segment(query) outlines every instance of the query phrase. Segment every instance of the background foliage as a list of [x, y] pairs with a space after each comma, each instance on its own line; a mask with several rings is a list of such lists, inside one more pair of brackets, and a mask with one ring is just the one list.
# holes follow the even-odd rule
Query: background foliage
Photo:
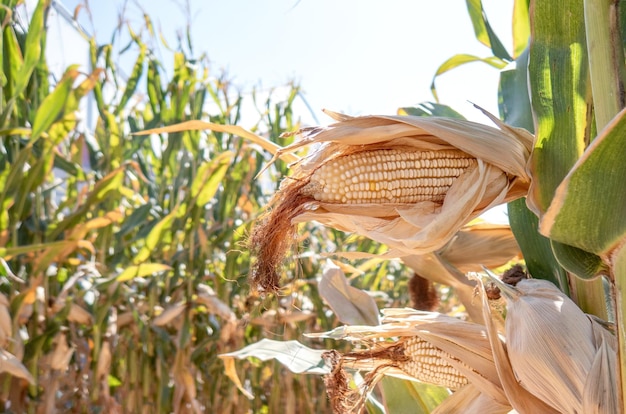
[[[51, 2], [41, 0], [27, 25], [21, 25], [15, 13], [16, 1], [3, 1], [0, 16], [2, 22], [0, 112], [0, 336], [10, 364], [0, 376], [0, 399], [4, 411], [121, 412], [326, 412], [329, 408], [320, 377], [296, 378], [280, 364], [241, 363], [236, 367], [257, 399], [249, 400], [227, 379], [219, 355], [265, 338], [300, 339], [303, 332], [332, 329], [338, 322], [319, 297], [315, 282], [322, 260], [305, 253], [297, 266], [289, 269], [291, 281], [283, 297], [266, 299], [250, 294], [246, 281], [250, 260], [245, 244], [246, 235], [286, 168], [280, 161], [259, 180], [254, 179], [268, 157], [263, 151], [238, 137], [224, 133], [194, 132], [133, 137], [132, 132], [194, 119], [226, 124], [241, 124], [244, 99], [253, 99], [258, 115], [247, 127], [273, 140], [283, 132], [298, 129], [298, 118], [291, 108], [300, 91], [294, 83], [286, 97], [244, 97], [224, 77], [212, 78], [206, 58], [192, 56], [184, 44], [167, 56], [170, 62], [159, 61], [151, 46], [160, 42], [147, 16], [145, 27], [125, 27], [133, 40], [120, 52], [135, 62], [127, 81], [121, 81], [112, 44], [98, 44], [90, 38], [92, 73], [83, 73], [76, 66], [68, 67], [62, 79], [52, 79], [45, 60], [46, 18]], [[408, 272], [397, 263], [357, 263], [352, 272], [364, 275], [354, 284], [381, 291], [380, 305], [405, 305]], [[331, 252], [340, 244], [344, 250], [376, 252], [381, 246], [327, 229], [309, 227], [303, 238], [302, 251]], [[89, 94], [95, 95], [98, 117], [95, 132], [81, 127], [79, 107]], [[318, 341], [307, 343], [314, 348], [325, 346]]]

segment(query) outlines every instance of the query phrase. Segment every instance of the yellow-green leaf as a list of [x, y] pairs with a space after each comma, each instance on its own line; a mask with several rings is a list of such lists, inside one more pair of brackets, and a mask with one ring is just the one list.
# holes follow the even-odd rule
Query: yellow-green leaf
[[220, 154], [210, 162], [202, 164], [198, 169], [196, 176], [192, 182], [191, 191], [192, 197], [196, 198], [196, 205], [201, 207], [209, 203], [216, 193], [235, 154], [229, 150]]
[[129, 266], [124, 269], [122, 273], [120, 273], [116, 279], [117, 281], [122, 282], [134, 279], [133, 278], [150, 276], [156, 273], [171, 270], [171, 267], [167, 265], [158, 263], [141, 263], [143, 264]]
[[558, 188], [553, 201], [541, 222], [541, 231], [553, 239], [597, 254], [605, 254], [626, 239], [626, 191], [624, 191], [624, 179], [626, 175], [626, 164], [624, 160], [626, 153], [626, 109], [622, 111], [606, 128], [599, 137], [595, 139]]
[[166, 216], [151, 229], [148, 235], [144, 240], [144, 245], [133, 259], [133, 263], [137, 264], [141, 263], [149, 258], [152, 252], [161, 240], [162, 233], [170, 228], [176, 215], [176, 211], [173, 211]]

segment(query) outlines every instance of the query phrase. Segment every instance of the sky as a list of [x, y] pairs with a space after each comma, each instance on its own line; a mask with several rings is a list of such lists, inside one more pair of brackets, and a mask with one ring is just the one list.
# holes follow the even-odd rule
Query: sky
[[[429, 85], [439, 65], [454, 54], [465, 53], [486, 57], [491, 55], [490, 50], [476, 41], [464, 0], [427, 1], [423, 0], [194, 0], [89, 0], [93, 23], [83, 9], [78, 14], [80, 23], [103, 44], [110, 40], [123, 4], [127, 4], [125, 17], [137, 31], [143, 25], [143, 9], [151, 16], [156, 27], [173, 44], [176, 32], [183, 31], [187, 21], [184, 3], [188, 3], [195, 54], [207, 53], [216, 76], [225, 72], [241, 92], [278, 87], [293, 81], [299, 84], [314, 116], [303, 115], [304, 122], [325, 124], [331, 121], [320, 111], [325, 108], [353, 115], [394, 114], [398, 108], [433, 100]], [[467, 102], [473, 102], [496, 114], [498, 70], [480, 63], [471, 63], [439, 77], [437, 81], [440, 102], [451, 106], [471, 120], [489, 122]], [[511, 26], [512, 0], [483, 0], [485, 11], [494, 29], [506, 46], [511, 46]], [[85, 0], [61, 0], [71, 13]], [[305, 106], [300, 106], [302, 112], [308, 112]]]

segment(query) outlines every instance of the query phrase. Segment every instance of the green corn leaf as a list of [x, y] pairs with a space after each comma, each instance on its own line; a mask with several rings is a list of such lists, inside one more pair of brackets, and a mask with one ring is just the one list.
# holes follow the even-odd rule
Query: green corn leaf
[[398, 109], [398, 115], [423, 116], [440, 116], [459, 119], [465, 119], [465, 117], [450, 107], [449, 106], [433, 102], [424, 102], [419, 104], [415, 107], [403, 107]]
[[594, 254], [578, 248], [552, 240], [551, 242], [552, 250], [560, 265], [566, 270], [574, 274], [583, 279], [592, 279], [596, 277], [601, 273], [606, 272], [606, 267], [603, 263], [601, 258]]
[[473, 55], [465, 54], [458, 54], [453, 56], [440, 65], [435, 74], [432, 80], [430, 88], [435, 100], [438, 101], [438, 97], [435, 84], [435, 81], [437, 77], [453, 69], [468, 63], [477, 62], [483, 62], [495, 68], [500, 69], [504, 68], [507, 64], [507, 62], [497, 57], [493, 57], [481, 58]]
[[36, 66], [42, 58], [42, 37], [45, 31], [44, 22], [44, 17], [45, 11], [49, 6], [51, 0], [40, 0], [32, 15], [25, 41], [25, 51], [23, 63], [17, 75], [14, 96], [20, 95], [26, 87]]
[[443, 400], [450, 396], [449, 391], [445, 388], [423, 383], [395, 378], [390, 376], [386, 376], [381, 380], [382, 392], [387, 412], [392, 413], [430, 414]]
[[42, 133], [48, 130], [50, 127], [64, 111], [74, 81], [78, 75], [77, 65], [73, 65], [67, 69], [62, 79], [52, 93], [46, 97], [37, 111], [33, 124], [33, 128], [31, 136], [31, 145], [38, 140]]
[[169, 270], [171, 270], [171, 267], [167, 265], [159, 263], [141, 263], [143, 264], [129, 266], [124, 269], [123, 272], [118, 275], [116, 279], [119, 282], [123, 282], [131, 280], [138, 277], [144, 277], [152, 275]]
[[530, 34], [529, 4], [529, 0], [514, 0], [513, 9], [513, 19], [512, 23], [513, 29], [513, 57], [517, 60], [527, 47], [529, 42]]
[[500, 73], [499, 94], [499, 105], [500, 115], [506, 124], [526, 129], [530, 132], [534, 132], [534, 127], [529, 94], [528, 89], [528, 74], [527, 70], [528, 60], [528, 49], [517, 58], [515, 65], [515, 69], [505, 70]]
[[626, 110], [623, 110], [592, 143], [578, 162], [557, 189], [554, 199], [541, 223], [541, 231], [553, 239], [596, 254], [606, 254], [626, 239], [626, 191], [624, 191], [624, 177], [626, 177], [626, 164], [623, 159], [626, 154], [626, 144], [624, 140], [626, 133]]
[[144, 241], [144, 245], [135, 256], [132, 261], [135, 265], [143, 262], [148, 259], [153, 251], [160, 243], [162, 234], [170, 229], [176, 215], [176, 211], [172, 211], [157, 223], [150, 231]]
[[[549, 280], [561, 289], [564, 293], [569, 293], [569, 284], [566, 273], [554, 256], [550, 240], [539, 233], [539, 219], [527, 208], [525, 199], [519, 199], [507, 204], [510, 226], [521, 249], [529, 272], [534, 278]], [[515, 69], [501, 72], [499, 88], [499, 99], [500, 115], [505, 122], [510, 125], [524, 128], [532, 132], [534, 128], [528, 88], [528, 49], [517, 58]]]
[[623, 2], [618, 6], [613, 0], [584, 0], [585, 21], [590, 76], [596, 122], [596, 127], [599, 131], [606, 126], [626, 104], [623, 91], [626, 78], [626, 68], [624, 64], [624, 57], [623, 42], [619, 35], [619, 25], [618, 8], [624, 8]]
[[491, 48], [494, 56], [504, 60], [511, 61], [513, 60], [491, 27], [485, 14], [481, 0], [466, 0], [467, 9], [472, 22], [477, 40], [486, 46]]
[[119, 103], [115, 109], [115, 115], [119, 115], [135, 92], [139, 83], [139, 81], [143, 73], [144, 64], [147, 48], [145, 44], [139, 42], [140, 49], [139, 54], [135, 63], [132, 71], [125, 88], [124, 93], [121, 98]]
[[545, 279], [550, 281], [560, 288], [563, 292], [568, 293], [569, 289], [567, 277], [566, 273], [554, 256], [551, 244], [549, 239], [539, 234], [538, 229], [539, 224], [538, 219], [526, 206], [525, 199], [518, 199], [508, 204], [509, 221], [513, 232], [523, 254], [527, 268], [533, 278]]
[[76, 225], [81, 222], [91, 207], [99, 203], [107, 197], [111, 192], [120, 191], [122, 184], [124, 175], [125, 167], [122, 166], [108, 174], [96, 183], [91, 191], [87, 196], [84, 202], [72, 213], [59, 222], [53, 223], [49, 228], [50, 233], [49, 236], [51, 239], [55, 239], [61, 235], [63, 231]]
[[215, 196], [220, 184], [224, 178], [229, 166], [233, 159], [235, 154], [231, 150], [220, 154], [209, 163], [202, 164], [198, 169], [197, 174], [192, 183], [191, 190], [191, 196], [195, 198], [197, 207], [203, 207], [211, 201]]
[[[542, 234], [552, 237], [544, 228], [542, 217], [552, 202], [558, 187], [582, 154], [594, 134], [592, 94], [589, 79], [589, 64], [587, 54], [583, 0], [568, 0], [561, 2], [535, 2], [531, 10], [531, 24], [533, 34], [530, 46], [529, 79], [533, 111], [536, 122], [536, 141], [530, 164], [533, 179], [527, 199], [529, 207], [540, 217], [540, 230]], [[580, 252], [580, 245], [575, 245], [579, 250], [553, 244], [553, 251], [559, 263], [569, 270], [577, 270], [578, 277], [589, 278], [599, 265], [599, 259]], [[578, 303], [586, 302], [585, 296], [589, 292], [599, 291], [601, 286], [596, 284], [593, 288], [576, 292]], [[579, 229], [593, 222], [578, 221], [572, 230]], [[597, 315], [605, 309], [603, 301], [596, 301]], [[554, 239], [562, 244], [570, 244], [564, 239]]]

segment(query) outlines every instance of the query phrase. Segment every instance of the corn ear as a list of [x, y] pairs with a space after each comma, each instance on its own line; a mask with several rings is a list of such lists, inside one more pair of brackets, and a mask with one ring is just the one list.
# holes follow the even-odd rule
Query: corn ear
[[525, 167], [534, 141], [531, 134], [499, 124], [499, 129], [464, 120], [405, 116], [380, 116], [352, 117], [331, 113], [339, 122], [326, 127], [299, 130], [300, 140], [276, 152], [275, 159], [307, 146], [319, 144], [315, 151], [292, 165], [293, 175], [283, 181], [281, 188], [270, 203], [271, 209], [253, 230], [250, 240], [251, 248], [258, 259], [252, 270], [251, 282], [263, 290], [272, 291], [279, 289], [278, 268], [295, 240], [297, 223], [316, 221], [339, 230], [356, 233], [387, 245], [401, 256], [430, 253], [444, 246], [462, 226], [493, 206], [526, 195], [530, 179]]
[[479, 388], [485, 400], [492, 401], [494, 406], [501, 407], [510, 406], [499, 382], [498, 373], [494, 364], [488, 338], [483, 326], [436, 313], [417, 311], [410, 309], [385, 309], [383, 324], [378, 326], [345, 326], [326, 333], [310, 334], [306, 336], [349, 340], [354, 343], [362, 344], [366, 348], [340, 356], [338, 360], [341, 367], [371, 371], [367, 376], [363, 391], [367, 392], [386, 374], [448, 387], [452, 389], [463, 389], [470, 383]]

